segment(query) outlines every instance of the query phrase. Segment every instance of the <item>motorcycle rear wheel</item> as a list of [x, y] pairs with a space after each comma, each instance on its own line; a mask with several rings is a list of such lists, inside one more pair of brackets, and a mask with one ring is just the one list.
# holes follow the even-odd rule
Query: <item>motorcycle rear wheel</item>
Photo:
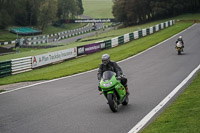
[[108, 94], [107, 96], [108, 102], [110, 108], [113, 112], [117, 112], [118, 111], [118, 107], [117, 98], [116, 96], [112, 94]]

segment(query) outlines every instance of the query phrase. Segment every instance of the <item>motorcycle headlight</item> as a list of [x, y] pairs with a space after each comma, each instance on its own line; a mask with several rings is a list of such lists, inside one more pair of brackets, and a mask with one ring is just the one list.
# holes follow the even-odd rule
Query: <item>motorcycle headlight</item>
[[110, 83], [104, 83], [103, 85], [104, 87], [108, 87], [112, 85], [112, 82], [108, 82]]

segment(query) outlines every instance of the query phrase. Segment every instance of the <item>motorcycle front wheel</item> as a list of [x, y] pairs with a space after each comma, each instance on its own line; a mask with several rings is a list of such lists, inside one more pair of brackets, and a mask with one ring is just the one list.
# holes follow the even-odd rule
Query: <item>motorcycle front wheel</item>
[[116, 95], [112, 94], [108, 94], [107, 96], [108, 102], [110, 108], [113, 112], [117, 112], [118, 110], [118, 106], [117, 99]]
[[123, 105], [127, 105], [129, 101], [129, 97], [127, 96], [125, 100], [122, 104]]

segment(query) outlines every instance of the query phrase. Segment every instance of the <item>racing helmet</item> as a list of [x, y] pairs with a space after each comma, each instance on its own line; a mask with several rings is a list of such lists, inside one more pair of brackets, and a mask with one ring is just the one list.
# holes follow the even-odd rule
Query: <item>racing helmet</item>
[[182, 36], [179, 36], [179, 39], [182, 39]]
[[110, 55], [109, 54], [106, 54], [102, 55], [102, 63], [103, 65], [107, 65], [110, 61]]

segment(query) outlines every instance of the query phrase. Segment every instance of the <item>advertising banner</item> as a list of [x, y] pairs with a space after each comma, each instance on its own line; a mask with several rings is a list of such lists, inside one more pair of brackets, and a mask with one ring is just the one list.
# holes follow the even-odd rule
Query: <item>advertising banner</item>
[[80, 46], [78, 47], [77, 48], [77, 55], [79, 56], [85, 54], [85, 50], [84, 46]]
[[77, 48], [71, 48], [69, 49], [63, 50], [49, 53], [35, 56], [32, 56], [32, 68], [34, 68], [38, 67], [52, 63], [59, 61], [66, 60], [64, 59], [69, 59], [77, 56]]
[[106, 47], [106, 45], [104, 41], [99, 43], [101, 44], [100, 45], [101, 49], [105, 49]]
[[89, 44], [84, 46], [85, 50], [85, 54], [89, 54], [94, 53], [101, 50], [101, 46], [100, 43], [96, 43], [92, 44]]

